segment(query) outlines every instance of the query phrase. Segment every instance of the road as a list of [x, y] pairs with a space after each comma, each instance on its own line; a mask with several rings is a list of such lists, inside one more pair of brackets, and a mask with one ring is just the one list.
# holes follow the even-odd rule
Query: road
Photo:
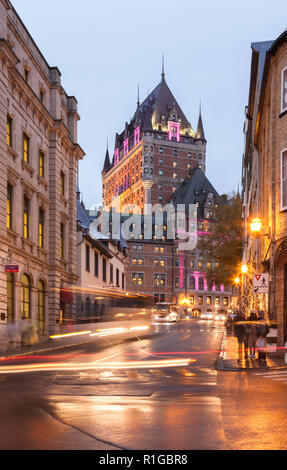
[[[112, 338], [107, 338], [107, 347], [99, 350], [96, 342], [24, 361], [9, 361], [10, 373], [6, 373], [4, 368], [8, 364], [0, 364], [0, 450], [18, 450], [141, 450], [169, 449], [178, 450], [220, 450], [287, 449], [287, 411], [287, 374], [283, 370], [279, 376], [269, 372], [248, 371], [234, 372], [216, 371], [216, 361], [221, 344], [223, 330], [222, 326], [199, 320], [191, 320], [169, 325], [156, 325], [157, 334], [147, 339], [114, 344]], [[25, 365], [25, 373], [20, 369]]]

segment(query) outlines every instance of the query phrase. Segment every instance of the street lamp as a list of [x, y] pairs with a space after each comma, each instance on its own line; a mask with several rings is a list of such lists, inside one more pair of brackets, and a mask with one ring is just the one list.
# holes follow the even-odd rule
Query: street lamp
[[248, 270], [248, 266], [246, 265], [242, 265], [241, 270], [242, 274], [247, 274]]
[[255, 218], [251, 221], [250, 225], [251, 233], [255, 235], [258, 235], [260, 232], [262, 226], [262, 222], [261, 219], [257, 218]]

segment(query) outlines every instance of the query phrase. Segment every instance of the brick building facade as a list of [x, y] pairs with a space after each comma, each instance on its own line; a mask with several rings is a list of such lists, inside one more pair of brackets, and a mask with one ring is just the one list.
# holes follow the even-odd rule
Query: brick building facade
[[[269, 272], [269, 294], [264, 295], [260, 300], [261, 304], [268, 312], [270, 319], [276, 320], [278, 324], [278, 344], [283, 345], [287, 340], [287, 188], [287, 94], [287, 33], [283, 32], [275, 41], [267, 41], [252, 44], [252, 54], [249, 102], [246, 111], [246, 123], [245, 127], [246, 141], [243, 163], [243, 183], [245, 234], [244, 245], [244, 260], [251, 265], [258, 272]], [[262, 220], [262, 233], [257, 238], [251, 235], [249, 225], [254, 216]]]
[[[77, 279], [76, 263], [76, 190], [78, 162], [85, 155], [77, 142], [77, 123], [79, 119], [76, 97], [67, 95], [61, 84], [61, 74], [57, 67], [50, 67], [9, 1], [0, 0], [0, 101], [0, 171], [1, 175], [0, 192], [0, 234], [1, 240], [0, 297], [0, 333], [3, 338], [7, 337], [7, 325], [16, 327], [16, 339], [20, 340], [17, 327], [23, 322], [31, 322], [37, 327], [40, 338], [57, 331], [60, 313], [71, 313], [72, 305], [65, 304], [60, 292], [61, 288], [75, 283]], [[5, 267], [8, 263], [19, 267], [14, 273], [5, 273]]]

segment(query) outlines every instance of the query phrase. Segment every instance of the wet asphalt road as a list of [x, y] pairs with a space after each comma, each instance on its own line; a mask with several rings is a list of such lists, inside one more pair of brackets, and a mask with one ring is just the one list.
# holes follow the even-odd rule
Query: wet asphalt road
[[[0, 450], [116, 450], [120, 449], [133, 450], [171, 449], [176, 450], [215, 450], [287, 449], [287, 443], [287, 380], [276, 380], [266, 372], [251, 371], [231, 372], [216, 370], [216, 361], [221, 344], [223, 328], [206, 321], [192, 320], [170, 325], [156, 325], [157, 334], [148, 339], [126, 342], [115, 345], [113, 338], [107, 338], [107, 348], [98, 350], [95, 343], [47, 355], [49, 357], [25, 361], [28, 366], [57, 363], [57, 370], [42, 370], [32, 371], [0, 374]], [[181, 360], [186, 358], [194, 360], [190, 364], [166, 367], [167, 363], [157, 361]], [[24, 365], [14, 361], [11, 365]], [[97, 360], [97, 368], [92, 366]]]

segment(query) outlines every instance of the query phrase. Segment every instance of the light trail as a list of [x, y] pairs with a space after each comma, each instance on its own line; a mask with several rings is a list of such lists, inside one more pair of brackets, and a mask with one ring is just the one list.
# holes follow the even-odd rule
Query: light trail
[[56, 363], [42, 364], [38, 364], [7, 366], [1, 366], [0, 370], [0, 374], [16, 374], [42, 372], [59, 370], [63, 371], [96, 370], [111, 370], [134, 369], [147, 369], [179, 367], [185, 367], [196, 361], [189, 358], [182, 358], [184, 359], [172, 360], [144, 361], [110, 362], [100, 362], [101, 360], [90, 363], [78, 363], [74, 364], [68, 363], [54, 364]]

